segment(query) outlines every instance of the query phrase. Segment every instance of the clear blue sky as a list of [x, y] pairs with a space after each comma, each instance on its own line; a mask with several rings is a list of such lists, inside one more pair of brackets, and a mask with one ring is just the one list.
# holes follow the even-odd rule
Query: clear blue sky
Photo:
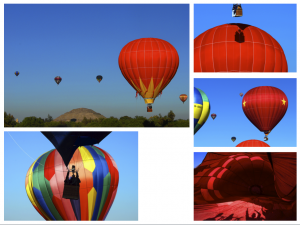
[[[189, 100], [183, 104], [179, 99], [179, 94], [189, 94], [189, 4], [163, 4], [151, 5], [143, 4], [139, 5], [131, 4], [126, 5], [92, 4], [85, 5], [59, 4], [28, 5], [16, 4], [4, 4], [4, 76], [5, 86], [4, 95], [5, 101], [4, 105], [5, 111], [21, 121], [26, 117], [33, 116], [45, 118], [49, 115], [55, 118], [75, 108], [89, 108], [107, 117], [113, 116], [118, 118], [126, 115], [131, 117], [140, 116], [150, 117], [159, 114], [166, 115], [171, 109], [176, 114], [175, 119], [189, 119]], [[118, 59], [121, 49], [130, 41], [147, 37], [152, 37], [165, 40], [172, 44], [178, 52], [180, 61], [178, 70], [174, 78], [164, 90], [161, 97], [157, 97], [153, 106], [153, 112], [147, 113], [147, 106], [142, 98], [135, 99], [136, 93], [123, 76], [119, 68]], [[54, 80], [57, 75], [63, 77], [61, 82], [58, 86]], [[99, 85], [96, 79], [96, 75], [102, 75], [103, 79]], [[15, 70], [21, 72], [17, 78], [14, 74]]]
[[[266, 143], [273, 147], [296, 147], [296, 108], [297, 110], [296, 99], [297, 94], [296, 87], [296, 79], [243, 79], [238, 79], [194, 79], [194, 86], [205, 92], [211, 104], [211, 109], [210, 114], [214, 113], [218, 116], [213, 120], [210, 115], [206, 122], [194, 136], [194, 147], [234, 147], [241, 142], [250, 139], [264, 140], [264, 133], [259, 131], [248, 119], [245, 115], [242, 108], [242, 97], [238, 94], [242, 93], [244, 94], [251, 89], [260, 86], [272, 86], [281, 89], [286, 95], [288, 99], [288, 108], [286, 114], [269, 135], [269, 139]], [[234, 136], [236, 137], [236, 141], [232, 142], [230, 138]]]
[[205, 157], [207, 153], [208, 152], [194, 152], [194, 168], [195, 168], [199, 165], [201, 164]]
[[[40, 132], [4, 132], [4, 220], [36, 220], [45, 221], [33, 207], [26, 193], [25, 184], [26, 173], [33, 162], [42, 154], [54, 148], [51, 142]], [[119, 172], [119, 186], [117, 192], [116, 198], [106, 219], [111, 221], [120, 220], [138, 220], [138, 132], [111, 132], [101, 143], [94, 146], [99, 147], [108, 152], [114, 159], [117, 165]], [[20, 148], [21, 147], [26, 153], [23, 152]]]
[[296, 41], [297, 40], [296, 33], [296, 20], [297, 22], [296, 4], [242, 4], [243, 13], [243, 17], [232, 17], [232, 8], [233, 4], [194, 4], [194, 38], [196, 37], [205, 31], [219, 25], [230, 23], [242, 23], [251, 25], [262, 29], [276, 39], [283, 49], [288, 63], [288, 72], [296, 72], [296, 48], [297, 50]]

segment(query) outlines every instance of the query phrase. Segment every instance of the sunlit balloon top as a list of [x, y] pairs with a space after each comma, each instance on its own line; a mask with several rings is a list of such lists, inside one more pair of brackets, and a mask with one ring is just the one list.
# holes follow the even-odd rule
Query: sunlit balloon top
[[286, 58], [283, 50], [279, 43], [270, 35], [266, 32], [256, 27], [250, 25], [238, 23], [231, 23], [217, 26], [206, 31], [201, 34], [194, 39], [194, 71], [197, 72], [288, 72], [288, 67]]

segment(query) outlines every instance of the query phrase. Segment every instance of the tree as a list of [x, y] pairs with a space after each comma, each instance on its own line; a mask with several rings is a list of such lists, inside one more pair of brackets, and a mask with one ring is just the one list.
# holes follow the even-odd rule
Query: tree
[[43, 127], [44, 125], [44, 120], [40, 117], [38, 118], [34, 116], [30, 117], [28, 117], [24, 118], [24, 120], [20, 123], [15, 125], [18, 127]]
[[170, 122], [174, 121], [175, 117], [175, 115], [173, 111], [171, 109], [170, 112], [168, 114], [169, 121], [172, 121]]
[[8, 115], [5, 111], [4, 113], [4, 127], [13, 127], [17, 124], [13, 115], [9, 114]]
[[49, 122], [53, 121], [53, 117], [52, 116], [48, 114], [48, 117], [43, 121], [48, 122]]

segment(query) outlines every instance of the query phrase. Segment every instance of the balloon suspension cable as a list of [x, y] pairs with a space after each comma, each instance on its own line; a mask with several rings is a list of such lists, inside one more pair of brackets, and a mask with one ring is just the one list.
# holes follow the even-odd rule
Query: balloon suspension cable
[[[18, 147], [30, 158], [34, 161], [36, 160], [30, 156], [27, 152], [23, 150], [20, 146], [14, 139], [9, 132], [7, 132]], [[62, 172], [66, 172], [68, 171], [62, 170], [54, 169], [55, 171]], [[41, 163], [36, 161], [36, 163], [40, 164], [41, 166], [45, 166], [45, 165]], [[70, 169], [68, 167], [70, 166], [68, 164], [67, 169]], [[80, 169], [80, 167], [79, 167], [77, 171], [81, 170]]]
[[[34, 161], [36, 161], [25, 151], [24, 151], [14, 139], [9, 132], [7, 132], [10, 136], [12, 139], [21, 150], [30, 158]], [[44, 166], [44, 165], [38, 162], [40, 165]]]

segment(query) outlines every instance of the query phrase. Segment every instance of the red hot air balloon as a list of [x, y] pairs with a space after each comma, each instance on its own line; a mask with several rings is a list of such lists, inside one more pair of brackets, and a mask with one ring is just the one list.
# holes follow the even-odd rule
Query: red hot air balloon
[[214, 114], [211, 114], [212, 119], [214, 120], [215, 119], [217, 115], [213, 113]]
[[249, 25], [236, 23], [217, 26], [206, 31], [194, 39], [194, 71], [197, 72], [288, 72], [288, 67], [284, 52], [279, 43], [270, 35], [264, 31], [256, 27]]
[[240, 143], [235, 147], [270, 147], [269, 145], [262, 141], [258, 140], [253, 140], [254, 139], [250, 140], [247, 140]]
[[120, 53], [118, 61], [121, 72], [130, 85], [135, 89], [137, 93], [143, 97], [148, 107], [152, 112], [152, 106], [149, 104], [153, 104], [155, 99], [170, 82], [175, 75], [179, 64], [179, 57], [175, 48], [169, 42], [156, 38], [142, 38], [130, 42], [123, 47]]
[[245, 153], [241, 152], [235, 153], [220, 152], [216, 153], [208, 153], [202, 163], [194, 169], [194, 220], [296, 220], [296, 153], [276, 153], [261, 153], [257, 152]]
[[187, 100], [188, 96], [185, 94], [181, 94], [179, 97], [180, 99], [183, 103]]
[[57, 84], [58, 86], [61, 81], [63, 79], [59, 76], [56, 76], [55, 79], [54, 79]]
[[284, 92], [279, 89], [275, 87], [267, 86], [262, 86], [251, 89], [244, 96], [242, 102], [242, 107], [245, 114], [248, 119], [261, 131], [268, 135], [274, 127], [278, 124], [285, 114], [287, 110], [288, 106], [288, 101], [287, 97]]

